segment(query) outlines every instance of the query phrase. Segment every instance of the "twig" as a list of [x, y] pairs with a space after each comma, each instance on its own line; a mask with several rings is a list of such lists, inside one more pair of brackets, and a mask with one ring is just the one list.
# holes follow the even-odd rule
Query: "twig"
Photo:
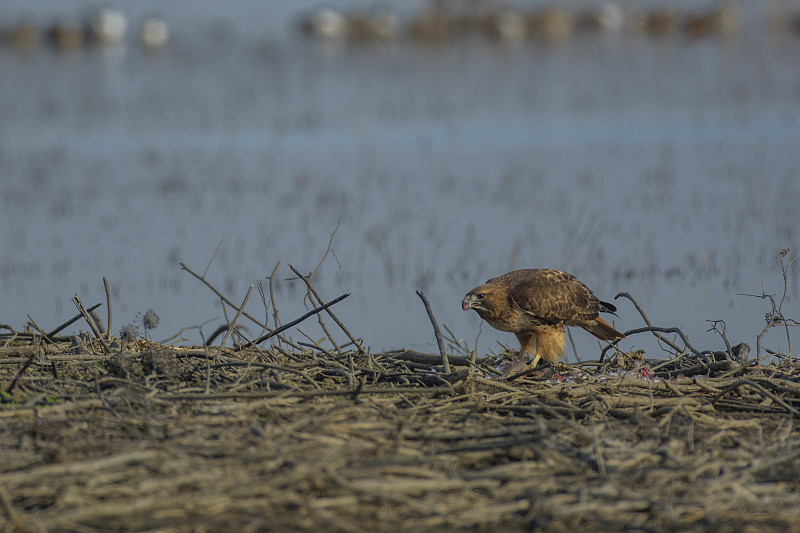
[[102, 338], [106, 338], [108, 331], [103, 324], [101, 319], [95, 311], [89, 311], [89, 314], [93, 321], [96, 325], [101, 337]]
[[761, 358], [762, 344], [762, 340], [765, 335], [774, 325], [774, 320], [777, 315], [777, 308], [774, 297], [779, 293], [767, 294], [762, 280], [762, 294], [760, 295], [741, 293], [737, 293], [737, 295], [755, 297], [763, 299], [769, 299], [771, 304], [772, 310], [771, 312], [767, 313], [766, 318], [767, 324], [759, 334], [757, 337], [757, 346], [756, 359], [760, 362]]
[[[182, 262], [180, 262], [181, 269], [186, 271], [204, 284], [218, 297], [226, 304], [232, 308], [237, 309], [235, 304], [227, 298], [205, 279], [204, 275], [201, 276], [193, 271]], [[243, 313], [245, 316], [261, 327], [270, 332], [269, 328], [247, 313]]]
[[[790, 260], [788, 264], [784, 264], [784, 258], [788, 253], [790, 249], [782, 249], [780, 252], [780, 262], [784, 285], [782, 293], [778, 292], [777, 293], [767, 294], [762, 280], [762, 292], [760, 295], [743, 293], [737, 293], [738, 295], [769, 299], [772, 309], [766, 315], [766, 320], [767, 324], [757, 337], [757, 350], [756, 357], [757, 361], [761, 361], [762, 341], [767, 332], [772, 328], [782, 323], [785, 327], [788, 346], [788, 356], [792, 360], [792, 352], [791, 339], [789, 331], [789, 322], [797, 323], [785, 317], [782, 312], [782, 307], [786, 298], [788, 289], [788, 268], [800, 257], [800, 253]], [[782, 294], [780, 302], [776, 304], [775, 298], [778, 294]]]
[[340, 226], [341, 218], [337, 221], [336, 227], [330, 236], [329, 242], [325, 252], [317, 265], [309, 276], [309, 280], [314, 276], [315, 276], [327, 256], [332, 250], [332, 241]]
[[[674, 327], [666, 328], [654, 326], [647, 326], [649, 327], [637, 328], [623, 332], [626, 336], [638, 333], [647, 332], [651, 332], [655, 334], [655, 336], [663, 340], [662, 336], [656, 334], [659, 332], [662, 333], [674, 333], [680, 336], [687, 348], [699, 359], [705, 364], [708, 365], [709, 361], [706, 355], [694, 348], [680, 328]], [[675, 350], [682, 351], [678, 347], [671, 343], [669, 343]]]
[[705, 355], [691, 345], [685, 335], [680, 329], [675, 327], [671, 328], [660, 328], [653, 325], [642, 308], [632, 295], [626, 292], [620, 292], [615, 296], [615, 300], [621, 297], [625, 297], [631, 301], [644, 320], [648, 327], [634, 329], [624, 333], [626, 336], [631, 334], [644, 332], [648, 331], [653, 333], [657, 338], [678, 352], [683, 352], [680, 348], [665, 337], [657, 333], [665, 333], [675, 333], [679, 335], [687, 347], [691, 350], [694, 355], [700, 359], [707, 365], [709, 362]]
[[[219, 358], [226, 366], [243, 366], [268, 369], [280, 372], [288, 373], [300, 376], [314, 388], [319, 389], [319, 385], [302, 371], [283, 365], [276, 365], [265, 363], [246, 361], [225, 355], [220, 355]], [[190, 357], [205, 358], [205, 353], [196, 350], [185, 353], [181, 353], [181, 357]], [[215, 365], [215, 368], [221, 365]]]
[[35, 356], [39, 354], [39, 350], [34, 350], [20, 369], [17, 373], [12, 381], [6, 389], [6, 394], [10, 394], [12, 392], [22, 375], [27, 369], [31, 364]]
[[[220, 248], [224, 241], [224, 237], [223, 237], [218, 244], [216, 248], [203, 273], [202, 278], [203, 279], [204, 279]], [[180, 262], [181, 266], [183, 266], [182, 262], [181, 264]]]
[[110, 353], [111, 351], [110, 347], [93, 322], [89, 314], [76, 293], [72, 300], [77, 309], [83, 316], [95, 336], [102, 346], [106, 353]]
[[615, 301], [620, 297], [624, 297], [630, 300], [633, 304], [644, 320], [648, 326], [652, 326], [652, 323], [643, 309], [638, 302], [633, 296], [626, 292], [621, 292], [614, 296]]
[[[620, 351], [617, 347], [617, 345], [621, 339], [615, 339], [606, 345], [601, 351], [598, 361], [599, 363], [603, 363], [605, 354], [612, 349], [616, 349], [618, 353]], [[673, 346], [676, 351], [681, 351], [677, 346]]]
[[416, 294], [419, 296], [423, 303], [430, 320], [433, 326], [445, 374], [451, 374], [449, 361], [445, 350], [441, 332], [432, 310], [430, 303], [427, 298], [421, 290], [416, 290]]
[[[66, 354], [64, 355], [52, 355], [46, 356], [46, 361], [57, 362], [76, 362], [101, 361], [107, 359], [107, 357], [103, 356], [84, 354]], [[12, 364], [23, 363], [27, 361], [27, 357], [4, 357], [0, 359], [0, 364]]]
[[[322, 305], [322, 300], [314, 289], [310, 283], [310, 276], [307, 278], [303, 276], [291, 265], [289, 265], [293, 272], [304, 281], [307, 287], [307, 296], [310, 300], [313, 306]], [[331, 343], [337, 352], [341, 352], [341, 349], [329, 331], [321, 315], [317, 315], [320, 326]], [[325, 312], [330, 316], [335, 318], [332, 312], [329, 309]]]
[[253, 345], [258, 344], [302, 322], [311, 316], [316, 314], [341, 301], [350, 296], [350, 293], [345, 293], [337, 298], [308, 312], [299, 318], [280, 327], [250, 343], [243, 345], [240, 349], [252, 346]]
[[[79, 313], [79, 314], [62, 324], [57, 327], [53, 330], [47, 333], [47, 337], [53, 337], [62, 331], [62, 330], [71, 325], [75, 322], [81, 319], [83, 315]], [[89, 312], [93, 311], [102, 305], [102, 303], [99, 303], [86, 310]]]
[[786, 331], [786, 334], [788, 346], [788, 355], [791, 361], [793, 350], [792, 352], [791, 338], [789, 332], [789, 325], [782, 313], [782, 308], [788, 292], [788, 268], [800, 257], [800, 253], [790, 260], [788, 264], [784, 265], [784, 257], [789, 253], [789, 248], [781, 250], [780, 258], [784, 286], [783, 293], [778, 308], [778, 314], [783, 320]]
[[269, 304], [267, 301], [263, 282], [261, 279], [257, 279], [256, 284], [261, 301], [264, 308], [265, 323], [269, 323]]
[[363, 378], [359, 379], [358, 384], [352, 394], [352, 400], [354, 403], [357, 402], [357, 398], [359, 394], [363, 391], [364, 387], [366, 384], [366, 379], [362, 377]]
[[45, 334], [41, 328], [36, 323], [29, 314], [25, 316], [27, 316], [31, 325], [41, 334], [46, 342], [50, 344], [55, 344], [53, 340], [51, 339], [51, 335], [49, 334]]
[[[217, 296], [226, 304], [231, 307], [238, 310], [234, 304], [221, 293], [203, 277], [193, 271], [181, 262], [180, 265], [182, 269], [186, 271], [204, 284]], [[267, 332], [275, 335], [274, 331], [254, 317], [243, 311], [242, 314]], [[281, 339], [294, 348], [299, 348], [294, 344], [285, 339]]]
[[202, 352], [206, 365], [206, 372], [205, 393], [208, 394], [210, 390], [211, 369], [210, 360], [208, 356], [208, 349], [207, 344], [204, 339], [202, 330], [199, 331], [202, 341], [203, 339], [203, 348]]
[[[391, 360], [396, 360], [407, 361], [420, 364], [431, 365], [435, 365], [441, 362], [441, 355], [429, 354], [411, 350], [402, 350], [388, 351], [374, 355]], [[470, 366], [472, 357], [450, 355], [448, 359], [451, 365], [456, 366]]]
[[501, 381], [495, 380], [491, 380], [484, 378], [480, 376], [474, 376], [473, 378], [475, 382], [481, 384], [501, 389], [509, 392], [513, 392], [517, 393], [522, 392], [524, 390], [507, 384]]
[[18, 510], [4, 488], [0, 487], [0, 505], [8, 518], [8, 521], [6, 525], [9, 531], [14, 529], [21, 524], [19, 511]]
[[112, 327], [112, 310], [110, 292], [109, 285], [106, 277], [102, 277], [106, 296], [107, 300], [107, 340], [111, 340], [113, 328]]
[[96, 338], [100, 338], [100, 334], [96, 326], [92, 320], [89, 314], [85, 308], [80, 300], [79, 296], [76, 294], [72, 299], [73, 303], [81, 314], [89, 326], [93, 333]]
[[255, 285], [251, 284], [240, 307], [239, 306], [238, 311], [232, 322], [228, 324], [228, 329], [219, 346], [216, 355], [219, 356], [223, 346], [224, 346], [234, 331], [243, 311], [246, 306], [253, 288]]
[[193, 326], [189, 326], [181, 328], [177, 333], [170, 337], [161, 341], [160, 344], [165, 344], [169, 343], [174, 340], [174, 342], [180, 342], [182, 339], [175, 340], [185, 331], [193, 329], [201, 329], [205, 325], [217, 319], [215, 317], [204, 322], [198, 325]]
[[101, 390], [100, 383], [99, 372], [96, 371], [94, 380], [95, 388], [95, 392], [105, 408], [111, 412], [113, 416], [119, 418], [120, 415], [117, 412], [108, 402], [104, 397]]
[[571, 334], [571, 328], [565, 328], [566, 330], [567, 336], [570, 342], [572, 349], [573, 353], [575, 357], [578, 362], [581, 362], [581, 359], [578, 353], [574, 342], [573, 337]]
[[[317, 314], [318, 322], [326, 337], [330, 342], [333, 346], [336, 352], [341, 352], [342, 350], [330, 332], [321, 314]], [[312, 305], [320, 305], [323, 301], [317, 298], [312, 298]]]
[[470, 350], [465, 340], [462, 346], [461, 341], [457, 340], [455, 335], [446, 324], [442, 324], [442, 326], [449, 336], [449, 338], [445, 337], [450, 342], [466, 355], [471, 355], [474, 351]]
[[734, 390], [739, 388], [744, 385], [747, 385], [757, 390], [758, 392], [767, 397], [785, 409], [795, 417], [800, 417], [800, 412], [788, 404], [779, 397], [761, 385], [749, 379], [742, 379], [725, 388], [721, 391], [712, 399], [712, 403], [715, 403]]
[[[711, 322], [712, 325], [707, 332], [713, 331], [718, 333], [721, 337], [725, 344], [727, 352], [726, 357], [729, 360], [733, 360], [734, 356], [733, 355], [732, 348], [726, 335], [726, 324], [724, 320], [707, 320], [707, 322]], [[721, 332], [717, 327], [718, 324], [721, 324]]]
[[322, 347], [316, 342], [312, 340], [312, 342], [308, 343], [300, 341], [298, 343], [299, 345], [317, 350], [335, 361], [336, 357], [332, 353]]
[[[326, 312], [342, 330], [358, 349], [360, 354], [365, 354], [366, 352], [364, 348], [339, 319], [327, 308]], [[290, 269], [305, 282], [309, 291], [314, 295], [321, 305], [322, 301], [319, 295], [310, 282], [311, 277], [313, 274], [306, 277], [301, 274], [291, 265], [289, 265]], [[336, 346], [332, 338], [329, 340]], [[337, 351], [341, 349], [337, 347]]]
[[[197, 400], [220, 399], [256, 399], [282, 397], [293, 397], [308, 398], [330, 396], [353, 396], [355, 389], [307, 390], [295, 390], [271, 392], [236, 393], [192, 394], [166, 394], [156, 395], [155, 398], [166, 400]], [[374, 388], [362, 388], [358, 395], [369, 394], [450, 394], [454, 392], [453, 386], [440, 386], [438, 387], [396, 387]]]
[[206, 346], [210, 346], [218, 336], [229, 329], [230, 323], [226, 322], [222, 324], [208, 336], [203, 344]]
[[509, 376], [506, 379], [506, 381], [511, 381], [520, 377], [524, 377], [525, 376], [536, 372], [541, 369], [545, 369], [550, 366], [549, 363], [541, 362], [535, 367], [526, 369]]
[[275, 266], [272, 272], [268, 278], [269, 282], [269, 287], [270, 301], [273, 311], [273, 319], [274, 327], [276, 328], [280, 326], [278, 315], [278, 310], [275, 302], [273, 282], [278, 268], [280, 264], [280, 261], [278, 261]]
[[650, 370], [653, 372], [657, 372], [663, 367], [676, 364], [676, 363], [689, 354], [689, 352], [684, 350], [678, 356], [673, 359], [669, 359], [664, 361], [664, 362], [652, 367]]

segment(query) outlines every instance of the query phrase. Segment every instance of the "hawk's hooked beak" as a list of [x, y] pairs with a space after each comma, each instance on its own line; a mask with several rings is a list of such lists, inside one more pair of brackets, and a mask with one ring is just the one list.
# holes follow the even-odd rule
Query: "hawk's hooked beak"
[[475, 295], [469, 294], [462, 300], [462, 310], [466, 311], [475, 307], [478, 305], [478, 299]]

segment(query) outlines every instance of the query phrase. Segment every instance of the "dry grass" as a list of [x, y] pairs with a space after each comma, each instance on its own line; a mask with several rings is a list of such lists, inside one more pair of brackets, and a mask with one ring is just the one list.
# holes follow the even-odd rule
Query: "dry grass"
[[400, 352], [372, 355], [358, 351], [340, 356], [313, 351], [241, 350], [170, 349], [139, 341], [109, 359], [59, 343], [43, 348], [30, 343], [0, 349], [0, 384], [5, 391], [20, 376], [0, 407], [0, 527], [7, 531], [259, 531], [494, 530], [501, 526], [505, 531], [640, 530], [791, 531], [800, 528], [800, 441], [794, 427], [800, 408], [800, 367], [787, 363], [779, 367], [740, 366], [732, 361], [705, 376], [675, 377], [677, 361], [656, 369], [656, 381], [614, 371], [612, 366], [586, 366], [563, 382], [542, 372], [507, 381], [497, 380], [483, 363], [471, 368], [465, 358], [454, 358], [452, 375], [434, 372], [438, 356]]

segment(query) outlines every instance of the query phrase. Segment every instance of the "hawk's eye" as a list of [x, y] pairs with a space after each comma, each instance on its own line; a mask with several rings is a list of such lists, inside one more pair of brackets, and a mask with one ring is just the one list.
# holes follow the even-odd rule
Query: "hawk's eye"
[[479, 293], [476, 295], [478, 299], [482, 299], [481, 300], [485, 298], [485, 294], [483, 293]]

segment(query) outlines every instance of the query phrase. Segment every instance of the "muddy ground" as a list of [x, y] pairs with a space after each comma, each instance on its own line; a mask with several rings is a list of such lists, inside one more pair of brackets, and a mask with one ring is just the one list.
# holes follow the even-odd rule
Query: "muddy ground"
[[0, 528], [6, 531], [462, 531], [492, 530], [515, 531], [800, 531], [800, 440], [795, 425], [800, 415], [800, 365], [791, 361], [766, 367], [725, 357], [703, 362], [688, 354], [676, 361], [650, 361], [629, 365], [621, 354], [596, 361], [500, 379], [491, 358], [471, 364], [468, 356], [451, 357], [451, 374], [445, 374], [438, 356], [409, 352], [369, 353], [351, 345], [334, 352], [319, 348], [299, 350], [279, 341], [263, 349], [171, 348], [140, 340], [133, 343], [52, 342], [16, 336], [0, 348], [0, 449]]

